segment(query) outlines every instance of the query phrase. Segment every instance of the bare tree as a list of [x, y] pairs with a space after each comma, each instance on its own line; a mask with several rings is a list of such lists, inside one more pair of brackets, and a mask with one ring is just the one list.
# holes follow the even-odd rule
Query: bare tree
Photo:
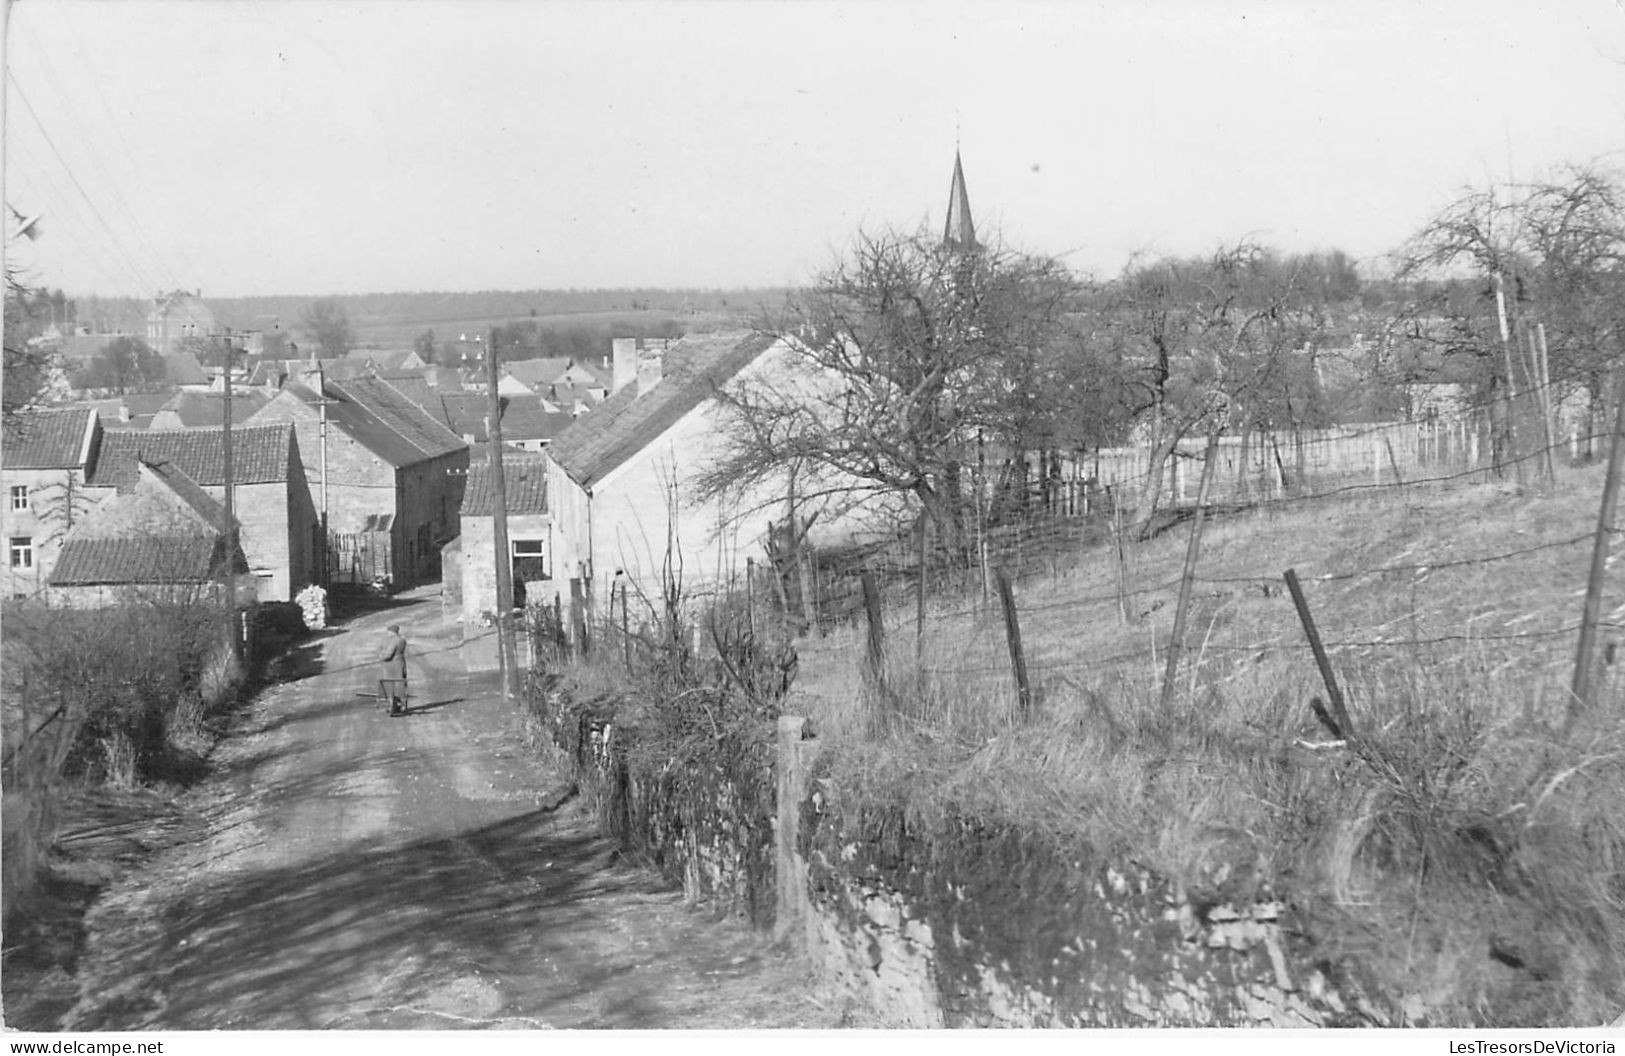
[[1163, 260], [1129, 269], [1119, 281], [1106, 307], [1131, 415], [1142, 421], [1150, 454], [1145, 479], [1135, 504], [1133, 532], [1146, 535], [1161, 498], [1166, 467], [1182, 440], [1192, 435], [1238, 426], [1246, 436], [1255, 427], [1304, 420], [1313, 404], [1314, 372], [1300, 369], [1326, 325], [1302, 258], [1283, 259], [1258, 244], [1243, 242], [1221, 248], [1208, 258]]
[[344, 305], [336, 299], [323, 299], [312, 302], [307, 308], [301, 320], [301, 328], [311, 340], [316, 342], [324, 356], [332, 358], [342, 356], [354, 346], [354, 334]]
[[[1600, 410], [1612, 366], [1619, 358], [1625, 306], [1625, 185], [1617, 174], [1586, 166], [1567, 166], [1548, 179], [1524, 185], [1469, 190], [1434, 217], [1397, 252], [1400, 278], [1410, 281], [1417, 300], [1413, 313], [1431, 321], [1430, 327], [1417, 326], [1416, 338], [1433, 342], [1445, 356], [1468, 363], [1481, 400], [1491, 405], [1512, 388], [1532, 388], [1536, 380], [1518, 366], [1525, 358], [1508, 350], [1520, 348], [1526, 324], [1538, 324], [1548, 331], [1554, 399], [1570, 391], [1583, 391], [1594, 414]], [[1509, 418], [1503, 413], [1498, 431], [1503, 446]]]
[[966, 498], [964, 476], [980, 438], [1021, 452], [1041, 436], [1050, 381], [1067, 338], [1066, 311], [1077, 282], [1059, 262], [993, 247], [967, 252], [941, 245], [925, 234], [859, 234], [852, 251], [786, 307], [769, 326], [789, 337], [790, 354], [779, 372], [737, 383], [721, 393], [728, 451], [700, 474], [698, 488], [709, 497], [769, 482], [794, 491], [800, 500], [825, 499], [847, 504], [887, 498], [902, 517], [910, 505], [934, 521], [943, 545], [960, 546], [972, 503]]

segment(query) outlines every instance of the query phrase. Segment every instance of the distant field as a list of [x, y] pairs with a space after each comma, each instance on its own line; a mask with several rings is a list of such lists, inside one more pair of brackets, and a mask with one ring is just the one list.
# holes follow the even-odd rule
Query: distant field
[[448, 318], [401, 323], [388, 321], [368, 322], [351, 319], [358, 345], [365, 347], [410, 347], [415, 339], [427, 330], [433, 330], [438, 341], [454, 340], [461, 335], [486, 334], [492, 327], [533, 320], [543, 330], [557, 330], [576, 327], [598, 330], [624, 325], [628, 330], [643, 329], [667, 323], [678, 323], [687, 332], [707, 332], [729, 327], [750, 325], [756, 313], [746, 310], [737, 313], [712, 311], [689, 313], [667, 310], [644, 310], [594, 311], [531, 316], [525, 315], [496, 317], [482, 316]]

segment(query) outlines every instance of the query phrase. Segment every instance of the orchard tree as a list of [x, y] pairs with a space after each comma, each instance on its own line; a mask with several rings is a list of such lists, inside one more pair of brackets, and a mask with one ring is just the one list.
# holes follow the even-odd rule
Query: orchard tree
[[426, 364], [431, 364], [437, 362], [438, 348], [434, 329], [427, 329], [414, 339], [414, 350], [418, 357]]
[[1519, 186], [1470, 190], [1442, 210], [1400, 249], [1398, 276], [1412, 283], [1414, 316], [1432, 321], [1432, 326], [1417, 325], [1415, 336], [1440, 348], [1443, 359], [1465, 362], [1480, 400], [1498, 411], [1498, 453], [1505, 447], [1510, 419], [1501, 397], [1513, 391], [1533, 391], [1542, 380], [1534, 372], [1530, 328], [1543, 326], [1548, 340], [1552, 404], [1573, 393], [1581, 393], [1594, 418], [1601, 410], [1609, 380], [1622, 352], [1625, 318], [1625, 183], [1617, 173], [1586, 166], [1566, 166], [1550, 178]]
[[312, 302], [307, 308], [301, 320], [301, 328], [310, 339], [316, 343], [325, 358], [339, 358], [354, 347], [354, 336], [347, 312], [342, 303], [336, 299], [323, 299]]
[[75, 380], [76, 387], [103, 390], [119, 395], [160, 386], [166, 381], [167, 373], [163, 358], [139, 338], [123, 335], [113, 339], [80, 370]]
[[1205, 258], [1172, 258], [1131, 266], [1100, 300], [1107, 338], [1115, 353], [1117, 389], [1124, 395], [1126, 413], [1139, 423], [1150, 451], [1146, 475], [1134, 504], [1133, 531], [1145, 536], [1161, 499], [1167, 464], [1185, 438], [1228, 430], [1240, 432], [1244, 448], [1258, 429], [1298, 428], [1318, 423], [1325, 410], [1317, 387], [1314, 357], [1330, 326], [1329, 297], [1351, 299], [1358, 295], [1358, 280], [1342, 253], [1284, 257], [1265, 247], [1246, 241], [1222, 247]]
[[780, 370], [736, 383], [721, 393], [727, 449], [696, 481], [703, 495], [723, 496], [738, 488], [783, 481], [795, 497], [851, 504], [878, 498], [929, 517], [945, 547], [963, 546], [975, 503], [966, 493], [965, 478], [981, 442], [1022, 453], [1044, 442], [1049, 425], [1047, 407], [1069, 338], [1066, 310], [1078, 284], [1060, 262], [994, 247], [957, 250], [923, 233], [859, 234], [853, 248], [810, 288], [793, 297], [768, 328], [787, 337], [791, 351]]

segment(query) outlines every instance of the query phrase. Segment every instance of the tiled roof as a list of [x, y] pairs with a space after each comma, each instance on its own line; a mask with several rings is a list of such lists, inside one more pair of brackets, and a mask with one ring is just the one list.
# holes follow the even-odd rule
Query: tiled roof
[[148, 471], [206, 524], [221, 532], [228, 531], [231, 522], [222, 503], [216, 501], [195, 482], [171, 462], [143, 464]]
[[[542, 454], [509, 451], [504, 454], [503, 464], [507, 509], [509, 516], [547, 513], [545, 458]], [[470, 463], [461, 512], [461, 516], [492, 516], [495, 511], [495, 489], [490, 471], [489, 454]]]
[[87, 433], [97, 412], [90, 408], [75, 408], [64, 410], [38, 410], [25, 412], [6, 422], [0, 438], [0, 466], [6, 469], [57, 469], [81, 465]]
[[217, 550], [223, 547], [222, 536], [206, 531], [196, 535], [164, 536], [140, 535], [99, 538], [70, 538], [65, 541], [47, 582], [52, 586], [116, 585], [205, 582], [212, 578]]
[[170, 382], [178, 385], [195, 384], [205, 384], [210, 380], [196, 356], [189, 352], [177, 352], [162, 356], [167, 377]]
[[387, 383], [377, 378], [353, 378], [328, 387], [334, 394], [360, 404], [419, 451], [422, 458], [435, 458], [461, 449], [467, 446], [460, 436], [454, 433]]
[[[138, 476], [137, 461], [170, 462], [192, 480], [204, 486], [221, 486], [224, 482], [222, 429], [106, 430], [88, 484], [126, 489], [134, 485]], [[232, 429], [233, 472], [234, 484], [243, 485], [286, 481], [290, 472], [292, 423], [277, 423], [268, 425], [246, 425]]]
[[[157, 413], [176, 419], [175, 423], [163, 422], [170, 427], [219, 427], [223, 425], [225, 401], [224, 392], [206, 391], [183, 391], [175, 394]], [[242, 423], [269, 401], [269, 396], [257, 391], [240, 389], [233, 392], [232, 407], [234, 423]]]
[[548, 357], [508, 361], [500, 364], [504, 372], [521, 382], [532, 387], [549, 385], [568, 369], [573, 361], [567, 357]]
[[574, 419], [569, 413], [546, 411], [540, 396], [515, 396], [505, 398], [501, 423], [504, 442], [527, 440], [551, 440], [571, 424]]
[[774, 335], [760, 332], [734, 333], [682, 338], [668, 346], [664, 354], [661, 381], [640, 396], [636, 385], [629, 385], [575, 421], [552, 441], [551, 457], [580, 485], [589, 487], [652, 442], [775, 343]]
[[[423, 453], [361, 404], [351, 399], [339, 397], [339, 388], [329, 376], [327, 385], [330, 397], [327, 407], [327, 418], [331, 427], [352, 438], [385, 462], [398, 469], [413, 465], [425, 460]], [[297, 399], [313, 409], [319, 407], [321, 396], [303, 383], [289, 381], [277, 399]]]
[[473, 436], [475, 442], [484, 442], [487, 438], [486, 419], [489, 412], [489, 395], [469, 393], [446, 393], [438, 400], [440, 411], [437, 417], [454, 433], [460, 436]]

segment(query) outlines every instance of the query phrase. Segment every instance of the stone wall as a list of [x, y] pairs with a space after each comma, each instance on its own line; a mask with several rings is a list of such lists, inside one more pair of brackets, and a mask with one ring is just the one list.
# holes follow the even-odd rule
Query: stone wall
[[677, 759], [657, 761], [633, 750], [636, 730], [613, 720], [613, 701], [572, 702], [534, 676], [526, 691], [550, 738], [573, 762], [576, 779], [585, 800], [594, 806], [602, 829], [674, 881], [681, 882], [689, 903], [706, 903], [718, 914], [737, 915], [764, 929], [772, 925], [774, 908], [773, 763], [771, 742], [765, 738], [722, 745], [717, 755], [732, 760], [727, 767]]
[[900, 1024], [915, 1027], [1314, 1027], [1382, 1024], [1387, 1018], [1347, 974], [1319, 959], [1281, 903], [1207, 904], [1187, 896], [1144, 868], [1062, 850], [1025, 834], [959, 819], [926, 841], [914, 839], [899, 817], [845, 817], [819, 809], [817, 791], [803, 807], [805, 829], [799, 838], [809, 887], [805, 929], [808, 952], [827, 978]]
[[[773, 930], [778, 941], [804, 949], [826, 985], [862, 1001], [896, 1025], [912, 1027], [1306, 1027], [1387, 1025], [1392, 1016], [1349, 969], [1317, 953], [1306, 922], [1280, 902], [1216, 903], [1178, 889], [1146, 868], [969, 818], [953, 818], [927, 835], [913, 832], [900, 814], [843, 812], [813, 769], [819, 749], [799, 718], [779, 718], [777, 746], [729, 775], [671, 767], [645, 772], [627, 764], [629, 730], [616, 729], [601, 710], [555, 702], [548, 707], [554, 740], [575, 760], [583, 791], [597, 804], [604, 827], [682, 882], [690, 899], [710, 901]], [[739, 774], [760, 775], [747, 789]]]

